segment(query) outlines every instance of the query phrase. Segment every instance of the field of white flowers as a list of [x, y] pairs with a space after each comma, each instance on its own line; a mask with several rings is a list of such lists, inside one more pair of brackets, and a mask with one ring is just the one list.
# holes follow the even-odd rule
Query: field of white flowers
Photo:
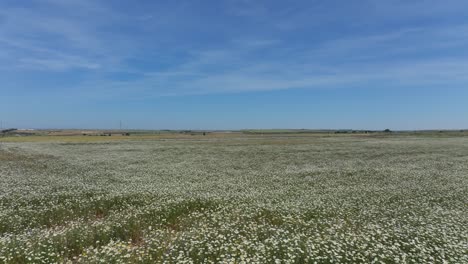
[[0, 263], [468, 263], [468, 137], [428, 137], [406, 136], [360, 137], [353, 136], [307, 137], [270, 136], [261, 138], [209, 138], [169, 140], [136, 140], [84, 143], [38, 142], [24, 143], [0, 143]]

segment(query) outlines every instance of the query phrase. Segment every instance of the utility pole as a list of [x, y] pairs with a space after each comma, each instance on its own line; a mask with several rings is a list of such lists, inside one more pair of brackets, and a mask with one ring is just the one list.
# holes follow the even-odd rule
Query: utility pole
[[[3, 138], [4, 137], [3, 128], [3, 122], [4, 121], [0, 120], [0, 129], [1, 137]], [[1, 148], [3, 144], [1, 140], [0, 143], [0, 148]]]

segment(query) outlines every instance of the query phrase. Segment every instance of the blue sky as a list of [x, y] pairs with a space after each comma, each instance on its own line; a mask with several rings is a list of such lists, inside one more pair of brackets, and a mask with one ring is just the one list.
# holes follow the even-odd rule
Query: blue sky
[[269, 1], [239, 0], [217, 1], [127, 1], [59, 0], [25, 1], [1, 0], [0, 5], [0, 119], [6, 127], [63, 128], [118, 128], [120, 119], [126, 128], [161, 129], [321, 128], [380, 129], [451, 129], [468, 128], [468, 1], [369, 0], [355, 1]]

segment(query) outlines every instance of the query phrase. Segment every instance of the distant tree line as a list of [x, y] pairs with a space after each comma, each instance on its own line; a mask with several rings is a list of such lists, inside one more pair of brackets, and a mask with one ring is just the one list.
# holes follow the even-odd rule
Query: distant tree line
[[[341, 134], [356, 133], [363, 133], [368, 134], [373, 133], [377, 133], [380, 131], [368, 130], [338, 130], [333, 133], [337, 134]], [[393, 132], [389, 129], [386, 129], [382, 131], [385, 133], [389, 133]]]
[[11, 129], [9, 129], [1, 130], [1, 133], [6, 133], [18, 130], [14, 128]]

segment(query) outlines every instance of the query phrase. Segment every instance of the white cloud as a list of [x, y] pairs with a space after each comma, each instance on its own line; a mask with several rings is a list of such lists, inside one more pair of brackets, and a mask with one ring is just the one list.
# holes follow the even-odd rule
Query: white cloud
[[[22, 8], [1, 8], [0, 16], [4, 17], [0, 31], [0, 49], [9, 51], [0, 53], [1, 59], [0, 68], [58, 71], [86, 70], [98, 73], [84, 82], [69, 85], [74, 92], [86, 94], [100, 98], [114, 94], [118, 96], [159, 96], [276, 90], [280, 89], [342, 87], [367, 83], [394, 81], [404, 85], [443, 85], [447, 83], [455, 84], [466, 81], [467, 59], [463, 56], [447, 55], [447, 48], [462, 49], [468, 44], [467, 25], [451, 25], [405, 26], [391, 30], [381, 28], [327, 37], [294, 35], [297, 39], [289, 38], [296, 27], [323, 25], [333, 17], [323, 11], [324, 7], [299, 9], [295, 6], [273, 13], [263, 4], [256, 1], [231, 2], [228, 13], [243, 16], [262, 18], [264, 23], [270, 23], [273, 29], [282, 23], [289, 23], [287, 35], [273, 30], [266, 33], [259, 31], [254, 34], [226, 34], [226, 40], [213, 43], [208, 39], [206, 45], [191, 45], [190, 40], [183, 35], [171, 40], [172, 35], [180, 32], [168, 22], [160, 24], [168, 28], [149, 29], [144, 20], [162, 20], [158, 15], [145, 9], [141, 14], [125, 14], [94, 1], [68, 1], [48, 0], [51, 9], [45, 8], [39, 12]], [[443, 7], [439, 4], [429, 5], [430, 11], [417, 11], [424, 3], [403, 4], [395, 1], [392, 5], [368, 4], [377, 11], [370, 15], [371, 19], [385, 8], [389, 16], [405, 15], [406, 9], [415, 11], [415, 16], [427, 16], [428, 12], [437, 13], [457, 12], [455, 6]], [[151, 67], [138, 67], [126, 60], [135, 58], [139, 59], [155, 54], [161, 54], [176, 62], [161, 66], [157, 71]], [[105, 73], [134, 73], [136, 78], [126, 81], [116, 81]], [[351, 11], [342, 21], [356, 20], [358, 24], [370, 18], [354, 16]], [[159, 61], [151, 61], [155, 65], [164, 64]], [[187, 23], [194, 18], [186, 17]], [[120, 31], [119, 26], [127, 29]]]
[[82, 68], [94, 70], [95, 69], [99, 69], [101, 65], [94, 63], [90, 63], [82, 61], [79, 58], [77, 59], [70, 58], [66, 59], [47, 59], [27, 58], [20, 59], [20, 63], [19, 67], [22, 68], [36, 69], [49, 70], [55, 70], [62, 71], [71, 69], [76, 68]]

